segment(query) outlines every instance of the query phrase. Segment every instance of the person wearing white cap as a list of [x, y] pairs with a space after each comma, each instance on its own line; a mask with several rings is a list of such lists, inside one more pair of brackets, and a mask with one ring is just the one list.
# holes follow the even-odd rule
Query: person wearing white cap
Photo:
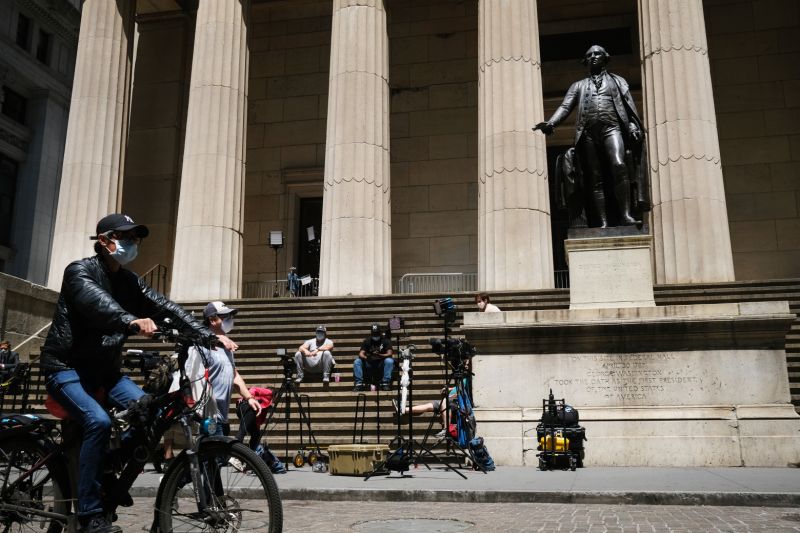
[[[239, 310], [230, 308], [220, 301], [214, 301], [207, 304], [203, 312], [205, 325], [213, 332], [223, 345], [211, 349], [194, 347], [190, 348], [186, 364], [186, 375], [202, 374], [201, 365], [205, 362], [214, 402], [207, 404], [204, 416], [216, 418], [219, 433], [227, 435], [229, 431], [228, 414], [234, 385], [236, 387], [243, 401], [247, 402], [257, 416], [261, 410], [261, 405], [253, 396], [244, 380], [237, 370], [233, 352], [238, 349], [238, 345], [226, 336], [234, 327], [234, 318]], [[165, 460], [169, 461], [173, 456], [172, 443], [165, 434], [164, 451]], [[200, 349], [204, 357], [200, 357]], [[173, 388], [178, 385], [174, 381]]]
[[327, 331], [325, 325], [319, 325], [315, 332], [315, 337], [308, 340], [303, 343], [295, 354], [296, 370], [296, 374], [295, 382], [299, 383], [303, 381], [304, 377], [304, 371], [315, 373], [322, 373], [322, 382], [327, 384], [330, 380], [330, 372], [335, 363], [332, 353], [334, 345], [333, 341], [327, 337]]

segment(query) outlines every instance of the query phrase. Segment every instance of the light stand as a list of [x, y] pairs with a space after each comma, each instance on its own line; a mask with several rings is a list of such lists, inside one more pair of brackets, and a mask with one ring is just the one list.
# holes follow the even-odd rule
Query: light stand
[[270, 239], [269, 246], [274, 249], [275, 255], [275, 273], [276, 283], [273, 295], [273, 299], [279, 297], [278, 257], [278, 253], [279, 249], [283, 247], [283, 234], [281, 230], [275, 231], [270, 231]]

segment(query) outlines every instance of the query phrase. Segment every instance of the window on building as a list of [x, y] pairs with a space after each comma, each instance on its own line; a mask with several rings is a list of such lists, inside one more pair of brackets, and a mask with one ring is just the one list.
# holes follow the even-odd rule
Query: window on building
[[540, 36], [541, 61], [579, 60], [583, 57], [587, 49], [594, 44], [603, 46], [612, 56], [631, 54], [634, 50], [634, 45], [631, 27], [622, 27], [581, 32], [567, 33]]
[[40, 29], [36, 52], [36, 57], [38, 61], [45, 64], [49, 64], [50, 53], [52, 38], [50, 34]]
[[31, 19], [20, 13], [18, 16], [17, 26], [16, 41], [17, 45], [27, 50], [29, 49], [31, 26]]
[[3, 89], [3, 102], [0, 111], [4, 115], [21, 124], [26, 124], [26, 115], [27, 101], [25, 97], [7, 87]]
[[14, 161], [0, 153], [0, 245], [10, 246], [12, 218], [18, 168], [18, 164]]

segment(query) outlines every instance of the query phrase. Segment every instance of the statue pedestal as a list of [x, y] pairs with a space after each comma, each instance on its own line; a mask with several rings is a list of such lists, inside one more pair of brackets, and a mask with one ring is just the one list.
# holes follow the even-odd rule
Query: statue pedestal
[[570, 277], [570, 309], [637, 307], [655, 307], [653, 288], [652, 258], [651, 254], [652, 239], [646, 226], [640, 230], [635, 227], [571, 229], [565, 244]]
[[784, 338], [794, 319], [786, 301], [599, 309], [516, 311], [497, 313], [465, 313], [463, 331], [480, 352], [473, 360], [473, 390], [478, 429], [498, 465], [536, 465], [536, 426], [542, 414], [542, 402], [551, 388], [556, 396], [578, 409], [587, 436], [585, 465], [590, 466], [783, 466], [800, 462], [800, 418], [791, 405]]

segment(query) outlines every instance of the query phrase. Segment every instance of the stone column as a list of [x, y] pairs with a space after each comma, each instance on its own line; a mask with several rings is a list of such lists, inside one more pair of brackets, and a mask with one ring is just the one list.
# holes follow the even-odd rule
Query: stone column
[[333, 9], [323, 210], [320, 270], [320, 296], [385, 294], [391, 292], [391, 219], [389, 155], [389, 70], [386, 16], [383, 0], [334, 0]]
[[120, 204], [124, 149], [127, 127], [133, 34], [134, 0], [86, 0], [83, 4], [71, 101], [49, 271], [48, 286], [56, 290], [60, 289], [63, 272], [68, 262], [92, 254], [92, 245], [88, 237], [94, 233], [97, 221], [108, 213], [115, 212]]
[[686, 283], [728, 281], [734, 280], [734, 273], [715, 112], [702, 4], [702, 0], [639, 0], [639, 11], [645, 116], [651, 172], [653, 209], [652, 218], [655, 248], [656, 283]]
[[479, 250], [478, 263], [479, 287], [484, 290], [506, 290], [550, 288], [554, 286], [548, 181], [544, 134], [531, 132], [532, 126], [544, 120], [539, 47], [537, 5], [535, 0], [480, 0], [479, 12]]
[[241, 289], [244, 181], [248, 71], [247, 23], [245, 19], [249, 11], [249, 0], [202, 0], [198, 5], [193, 54], [186, 130], [176, 230], [171, 292], [170, 297], [177, 300], [202, 300], [239, 298]]

